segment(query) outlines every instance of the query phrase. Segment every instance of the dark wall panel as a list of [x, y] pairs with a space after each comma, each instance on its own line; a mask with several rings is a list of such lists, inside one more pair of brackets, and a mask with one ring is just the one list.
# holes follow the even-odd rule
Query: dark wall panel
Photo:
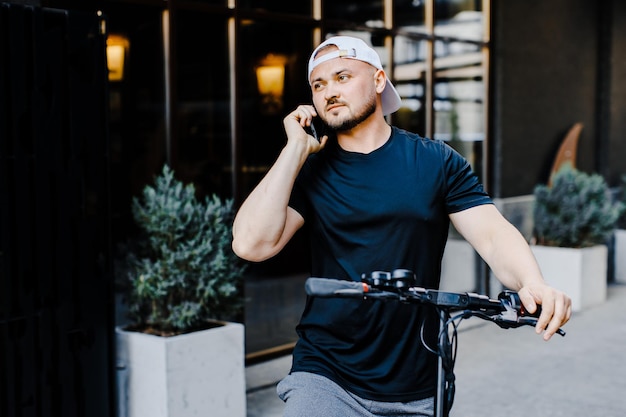
[[0, 210], [0, 416], [112, 416], [112, 352], [113, 308], [111, 287], [107, 124], [104, 40], [99, 19], [95, 16], [55, 10], [0, 3]]
[[491, 184], [492, 194], [498, 197], [507, 197], [532, 193], [534, 184], [547, 181], [548, 173], [561, 141], [571, 126], [578, 121], [585, 125], [579, 143], [578, 166], [588, 172], [595, 169], [596, 153], [596, 107], [598, 23], [597, 3], [583, 0], [530, 0], [524, 1], [494, 0], [493, 57], [493, 138], [492, 156], [495, 184]]
[[611, 16], [611, 60], [609, 121], [609, 152], [608, 156], [609, 166], [609, 181], [611, 185], [618, 185], [622, 175], [626, 174], [626, 3], [622, 0], [613, 0]]

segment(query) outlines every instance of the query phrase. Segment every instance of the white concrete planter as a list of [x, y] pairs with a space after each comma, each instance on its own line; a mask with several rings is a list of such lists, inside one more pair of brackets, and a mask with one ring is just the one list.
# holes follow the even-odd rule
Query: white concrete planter
[[614, 273], [616, 283], [626, 284], [626, 229], [618, 229], [615, 231], [614, 250]]
[[443, 291], [460, 292], [468, 292], [475, 291], [476, 285], [476, 252], [468, 242], [463, 239], [459, 239], [449, 238], [446, 245], [442, 261], [441, 281], [439, 289]]
[[588, 307], [602, 303], [606, 300], [607, 292], [607, 279], [608, 249], [606, 245], [598, 245], [586, 248], [574, 248], [552, 247], [537, 245], [532, 245], [531, 247], [540, 267], [544, 277], [551, 286], [563, 291], [572, 298], [572, 311], [580, 311]]
[[185, 417], [189, 416], [234, 417], [246, 417], [245, 371], [244, 354], [244, 325], [237, 323], [225, 323], [225, 325], [211, 329], [170, 337], [162, 337], [136, 332], [125, 331], [116, 327], [117, 357], [118, 366], [125, 369], [123, 378], [118, 377], [118, 388], [121, 392], [120, 405], [120, 417]]

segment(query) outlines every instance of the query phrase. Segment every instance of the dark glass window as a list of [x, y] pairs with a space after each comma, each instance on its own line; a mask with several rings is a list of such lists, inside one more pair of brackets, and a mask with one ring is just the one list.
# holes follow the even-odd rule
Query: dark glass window
[[[480, 174], [482, 162], [482, 144], [485, 135], [484, 120], [484, 108], [483, 59], [482, 44], [484, 28], [480, 1], [466, 1], [452, 0], [435, 2], [433, 36], [426, 36], [429, 31], [424, 22], [424, 1], [400, 1], [395, 2], [395, 23], [402, 32], [394, 38], [394, 66], [393, 79], [403, 100], [403, 106], [394, 116], [394, 123], [406, 129], [447, 141], [471, 162], [476, 172]], [[432, 133], [426, 132], [428, 108], [432, 108], [433, 120]], [[428, 86], [427, 71], [432, 64], [434, 85]], [[427, 102], [427, 88], [432, 88], [432, 102]], [[432, 62], [429, 62], [428, 48], [432, 42]]]
[[435, 118], [435, 138], [446, 140], [456, 149], [469, 160], [477, 174], [482, 174], [482, 149], [485, 133], [484, 85], [483, 80], [484, 71], [482, 45], [484, 30], [483, 15], [479, 8], [481, 2], [467, 1], [449, 1], [441, 3], [447, 7], [436, 8], [434, 56], [435, 77], [433, 105]]
[[127, 237], [134, 224], [130, 211], [132, 197], [140, 195], [145, 184], [151, 182], [155, 173], [159, 171], [165, 159], [165, 104], [162, 18], [163, 13], [161, 8], [144, 6], [126, 5], [112, 3], [101, 9], [106, 19], [107, 31], [110, 38], [116, 36], [126, 40], [126, 45], [123, 78], [109, 83], [110, 105], [110, 144], [111, 181], [114, 190], [111, 194], [113, 241], [122, 241]]
[[185, 0], [189, 2], [194, 2], [196, 3], [212, 5], [221, 6], [227, 6], [228, 4], [228, 0]]
[[449, 1], [437, 2], [441, 5], [435, 8], [435, 35], [445, 37], [455, 38], [480, 42], [483, 38], [483, 34], [484, 28], [482, 22], [481, 2], [469, 1]]
[[325, 0], [323, 3], [323, 16], [325, 19], [346, 21], [352, 24], [363, 25], [373, 27], [383, 27], [384, 17], [384, 0], [368, 0], [364, 1], [360, 0], [347, 1]]
[[[348, 35], [360, 37], [376, 50], [402, 98], [402, 109], [390, 116], [390, 122], [404, 129], [450, 142], [481, 172], [482, 148], [485, 137], [485, 81], [482, 0], [433, 0], [432, 16], [427, 16], [427, 0], [185, 0], [164, 2], [160, 0], [102, 0], [91, 2], [75, 0], [46, 0], [45, 7], [73, 8], [93, 12], [100, 9], [107, 18], [107, 32], [126, 42], [123, 79], [110, 82], [111, 200], [115, 243], [132, 236], [131, 198], [138, 195], [168, 160], [181, 180], [194, 183], [200, 194], [213, 193], [242, 200], [257, 185], [274, 162], [286, 141], [282, 120], [295, 106], [312, 101], [305, 68], [317, 36]], [[275, 258], [251, 265], [246, 276], [246, 341], [248, 353], [295, 341], [293, 329], [301, 312], [302, 283], [309, 269], [309, 252], [305, 228]], [[427, 20], [435, 23], [433, 28], [426, 27]], [[234, 78], [235, 90], [230, 89]]]
[[424, 24], [425, 16], [424, 14], [425, 10], [425, 1], [413, 0], [394, 0], [393, 4], [394, 10], [393, 19], [394, 25], [398, 28], [403, 30], [424, 32], [425, 30]]
[[[311, 101], [309, 88], [306, 76], [306, 67], [312, 46], [311, 31], [308, 27], [293, 23], [259, 20], [248, 20], [241, 25], [240, 49], [238, 54], [239, 66], [239, 92], [242, 118], [241, 133], [244, 188], [249, 191], [254, 187], [272, 164], [285, 143], [286, 139], [283, 129], [282, 118], [299, 104]], [[261, 91], [268, 75], [262, 71], [270, 67], [279, 72], [277, 81], [280, 85], [276, 91], [270, 92]]]
[[290, 0], [240, 0], [236, 3], [238, 7], [244, 9], [249, 9], [257, 11], [264, 11], [282, 13], [288, 13], [304, 15], [310, 15], [312, 8], [311, 0], [300, 0], [296, 1]]
[[215, 193], [223, 197], [231, 197], [231, 144], [230, 73], [227, 32], [227, 17], [192, 11], [180, 11], [175, 14], [175, 80], [175, 116], [174, 136], [176, 140], [172, 147], [172, 158], [180, 179], [185, 183], [193, 182], [199, 194], [203, 195]]
[[[425, 111], [427, 104], [425, 100], [425, 89], [426, 53], [427, 41], [420, 36], [408, 34], [406, 35], [397, 35], [394, 40], [394, 59], [395, 63], [392, 77], [399, 94], [402, 98], [402, 107], [393, 116], [393, 122], [400, 127], [422, 135], [426, 135], [425, 116]], [[423, 25], [409, 28], [414, 34], [419, 30], [423, 30]]]
[[[465, 12], [482, 12], [482, 0], [435, 0], [435, 24], [438, 25], [452, 19], [462, 19]], [[422, 3], [425, 1], [419, 1]]]

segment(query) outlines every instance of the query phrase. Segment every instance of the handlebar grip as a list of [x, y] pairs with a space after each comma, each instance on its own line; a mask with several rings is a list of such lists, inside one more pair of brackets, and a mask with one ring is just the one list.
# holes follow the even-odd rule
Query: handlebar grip
[[306, 280], [305, 285], [305, 290], [308, 296], [326, 297], [330, 297], [338, 295], [346, 296], [363, 297], [368, 289], [367, 284], [360, 282], [323, 278], [317, 278], [311, 277]]
[[541, 305], [537, 304], [535, 313], [530, 313], [521, 302], [520, 298], [517, 292], [509, 290], [504, 290], [499, 296], [499, 300], [507, 300], [513, 309], [514, 308], [518, 313], [520, 317], [531, 317], [538, 318], [542, 312]]

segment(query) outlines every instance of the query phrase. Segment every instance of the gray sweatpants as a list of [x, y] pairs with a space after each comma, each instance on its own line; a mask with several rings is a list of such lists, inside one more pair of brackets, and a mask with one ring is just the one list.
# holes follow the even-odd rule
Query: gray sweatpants
[[277, 386], [277, 394], [286, 404], [283, 417], [381, 417], [385, 416], [402, 417], [414, 417], [419, 416], [430, 417], [434, 416], [434, 398], [408, 402], [383, 402], [364, 399], [347, 391], [327, 378], [316, 374], [305, 372], [294, 372], [283, 379]]

